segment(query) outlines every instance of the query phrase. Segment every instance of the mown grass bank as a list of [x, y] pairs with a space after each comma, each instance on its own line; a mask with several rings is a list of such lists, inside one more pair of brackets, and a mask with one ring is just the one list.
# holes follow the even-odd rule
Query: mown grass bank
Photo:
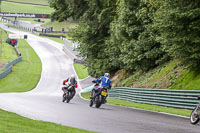
[[0, 110], [0, 132], [3, 133], [89, 133], [89, 131], [79, 129], [63, 126], [61, 125], [48, 122], [39, 121], [35, 120], [27, 119], [29, 118], [22, 117], [14, 113], [11, 113], [6, 111]]
[[169, 89], [173, 89], [192, 90], [200, 90], [200, 73], [199, 71], [189, 70], [186, 66], [182, 65], [180, 61], [178, 60], [172, 60], [168, 62], [155, 68], [154, 69], [147, 72], [141, 72], [139, 71], [131, 73], [127, 73], [126, 71], [122, 70], [115, 74], [112, 79], [113, 81], [114, 86], [128, 87], [135, 88], [152, 88]]
[[5, 12], [18, 13], [32, 13], [45, 14], [49, 14], [53, 12], [55, 10], [53, 9], [48, 6], [44, 6], [30, 5], [26, 4], [12, 3], [10, 2], [2, 1], [1, 6], [1, 12]]
[[1, 44], [0, 42], [0, 72], [3, 71], [5, 64], [9, 63], [8, 62], [13, 60], [17, 58], [17, 56], [12, 46], [6, 43], [6, 41], [8, 37], [7, 32], [1, 29], [0, 30], [0, 36], [2, 40], [3, 43]]
[[73, 65], [77, 74], [79, 79], [83, 79], [87, 77], [88, 77], [87, 67], [83, 65], [79, 64], [75, 64], [75, 62]]
[[45, 5], [49, 5], [49, 4], [48, 0], [7, 0], [10, 2], [20, 2], [24, 3], [37, 4]]
[[65, 43], [65, 41], [60, 39], [61, 38], [49, 37], [41, 36], [39, 37], [47, 38], [53, 41], [63, 44]]
[[[39, 57], [38, 56], [29, 44], [24, 40], [18, 40], [19, 45], [18, 50], [21, 52], [22, 56], [22, 61], [16, 64], [13, 68], [13, 72], [12, 72], [2, 79], [0, 81], [0, 92], [23, 92], [31, 90], [36, 87], [37, 84], [40, 78], [42, 67], [42, 65]], [[9, 56], [8, 54], [7, 56]]]
[[58, 31], [62, 31], [63, 27], [65, 31], [71, 29], [75, 28], [77, 25], [76, 23], [71, 23], [66, 21], [62, 22], [54, 21], [55, 22], [50, 22], [43, 24], [43, 26], [52, 27], [53, 27], [53, 30]]

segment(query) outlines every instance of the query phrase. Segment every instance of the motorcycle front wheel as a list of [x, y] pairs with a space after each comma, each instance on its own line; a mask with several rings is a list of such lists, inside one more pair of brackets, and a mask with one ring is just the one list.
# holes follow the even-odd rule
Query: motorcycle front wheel
[[71, 99], [71, 92], [68, 92], [70, 93], [66, 96], [67, 98], [66, 97], [67, 101], [68, 104]]
[[93, 105], [93, 100], [90, 100], [90, 102], [89, 106], [92, 107]]
[[66, 94], [63, 94], [63, 100], [61, 101], [65, 102], [66, 100]]
[[191, 124], [196, 124], [200, 121], [199, 120], [200, 115], [199, 117], [198, 110], [199, 112], [198, 105], [192, 112], [190, 116], [190, 120]]

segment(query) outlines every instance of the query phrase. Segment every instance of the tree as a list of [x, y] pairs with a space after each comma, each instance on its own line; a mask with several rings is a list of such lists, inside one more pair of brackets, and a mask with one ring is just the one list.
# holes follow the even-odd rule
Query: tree
[[55, 11], [51, 14], [51, 18], [60, 21], [58, 22], [64, 21], [68, 18], [72, 17], [74, 19], [78, 19], [83, 16], [83, 15], [88, 8], [87, 1], [88, 0], [52, 0], [50, 3], [50, 7], [55, 9]]
[[113, 21], [112, 35], [115, 36], [113, 41], [113, 43], [116, 38], [119, 48], [120, 46], [120, 51], [121, 55], [119, 56], [124, 68], [130, 71], [137, 70], [141, 70], [146, 71], [152, 68], [153, 68], [161, 63], [165, 62], [168, 58], [167, 54], [163, 51], [163, 45], [157, 41], [156, 40], [157, 31], [152, 28], [153, 21], [152, 20], [152, 15], [154, 14], [155, 10], [153, 10], [153, 8], [147, 0], [130, 0], [132, 1], [124, 0], [120, 0], [118, 4], [117, 16], [115, 21]]
[[165, 46], [165, 51], [167, 51], [168, 52], [170, 56], [177, 58], [181, 60], [187, 65], [191, 66], [193, 68], [199, 68], [200, 62], [200, 8], [200, 1], [198, 0], [160, 0], [160, 6], [156, 12], [154, 18], [154, 28], [159, 30], [160, 36], [157, 37], [157, 40]]
[[81, 54], [82, 57], [85, 57], [86, 61], [87, 61], [89, 74], [93, 76], [99, 76], [106, 72], [110, 72], [113, 68], [110, 62], [109, 56], [110, 52], [108, 52], [108, 46], [105, 42], [110, 36], [109, 30], [110, 28], [110, 24], [112, 21], [115, 14], [114, 10], [116, 1], [114, 0], [88, 0], [88, 9], [80, 19], [80, 23], [78, 27], [72, 37], [79, 41], [80, 45], [79, 50]]

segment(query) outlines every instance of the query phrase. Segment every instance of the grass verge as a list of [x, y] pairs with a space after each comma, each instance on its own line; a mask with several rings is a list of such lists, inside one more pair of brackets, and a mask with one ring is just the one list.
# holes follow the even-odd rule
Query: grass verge
[[61, 22], [55, 21], [53, 22], [49, 22], [42, 25], [42, 26], [53, 27], [53, 30], [58, 31], [62, 31], [63, 27], [65, 31], [71, 29], [75, 28], [77, 25], [76, 23], [71, 23], [64, 21], [66, 22]]
[[27, 119], [29, 118], [22, 117], [16, 114], [1, 110], [0, 111], [0, 132], [3, 133], [89, 133], [89, 131], [79, 129], [63, 126], [61, 125], [48, 122], [39, 121], [35, 120]]
[[88, 75], [87, 67], [83, 65], [79, 64], [73, 64], [74, 67], [79, 79], [83, 79], [89, 76]]
[[19, 47], [18, 48], [22, 55], [22, 61], [18, 63], [13, 67], [13, 71], [4, 78], [0, 80], [0, 92], [23, 92], [31, 90], [36, 86], [40, 78], [42, 67], [40, 59], [33, 49], [32, 48], [25, 40], [18, 40]]
[[8, 0], [11, 2], [21, 2], [33, 4], [38, 4], [45, 5], [49, 5], [48, 0], [33, 0], [35, 1], [31, 0]]
[[63, 44], [65, 43], [65, 41], [60, 39], [61, 38], [49, 37], [41, 36], [39, 37], [47, 38], [53, 41]]
[[[136, 103], [123, 100], [110, 98], [107, 98], [107, 102], [108, 104], [117, 105], [128, 107], [130, 107], [142, 109], [154, 111], [158, 112], [162, 112], [166, 113], [179, 115], [184, 116], [185, 116], [189, 117], [191, 112], [191, 110], [182, 109], [172, 108], [168, 107], [160, 106], [145, 104]], [[81, 96], [89, 100], [90, 98], [90, 96], [91, 92], [87, 92], [89, 93], [81, 93]]]
[[17, 58], [17, 56], [12, 46], [7, 43], [6, 42], [6, 41], [8, 37], [7, 32], [1, 29], [0, 30], [0, 37], [1, 37], [3, 42], [2, 45], [0, 43], [0, 51], [1, 49], [0, 58], [0, 62], [3, 61], [1, 62], [6, 62], [11, 61]]
[[32, 13], [45, 14], [49, 14], [53, 12], [55, 10], [51, 8], [47, 6], [45, 6], [32, 5], [24, 4], [14, 3], [3, 1], [2, 0], [1, 7], [1, 12], [19, 13]]
[[7, 40], [8, 36], [6, 32], [7, 31], [5, 31], [1, 29], [0, 30], [0, 38], [1, 36], [3, 43], [1, 44], [0, 42], [0, 72], [2, 72], [4, 68], [5, 64], [9, 63], [8, 62], [13, 60], [17, 58], [17, 56], [12, 46], [6, 43], [6, 38]]

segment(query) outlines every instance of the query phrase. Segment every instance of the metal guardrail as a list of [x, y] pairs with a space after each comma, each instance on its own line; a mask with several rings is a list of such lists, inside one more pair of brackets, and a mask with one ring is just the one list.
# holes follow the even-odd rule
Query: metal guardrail
[[1, 74], [0, 72], [0, 79], [4, 78], [5, 76], [9, 74], [12, 70], [12, 66], [10, 66], [5, 69], [4, 70]]
[[64, 52], [72, 59], [74, 63], [86, 65], [86, 62], [84, 61], [83, 60], [79, 55], [79, 53], [76, 49], [79, 45], [79, 44], [69, 40], [65, 38], [63, 38], [61, 39], [65, 41], [65, 43], [63, 49]]
[[197, 100], [197, 96], [200, 96], [200, 91], [198, 90], [182, 90], [156, 89], [135, 88], [118, 87], [116, 88], [112, 88], [109, 92], [109, 97], [114, 98], [130, 101], [140, 103], [156, 105], [171, 107], [177, 108], [188, 109], [194, 109], [194, 108], [199, 102], [199, 100]]
[[5, 76], [9, 74], [12, 70], [12, 66], [21, 61], [22, 61], [22, 57], [21, 56], [16, 59], [8, 63], [5, 67], [4, 71], [1, 73], [0, 74], [0, 79], [4, 78]]
[[6, 68], [7, 68], [14, 65], [19, 62], [22, 61], [22, 57], [21, 56], [16, 59], [8, 63], [5, 67]]

